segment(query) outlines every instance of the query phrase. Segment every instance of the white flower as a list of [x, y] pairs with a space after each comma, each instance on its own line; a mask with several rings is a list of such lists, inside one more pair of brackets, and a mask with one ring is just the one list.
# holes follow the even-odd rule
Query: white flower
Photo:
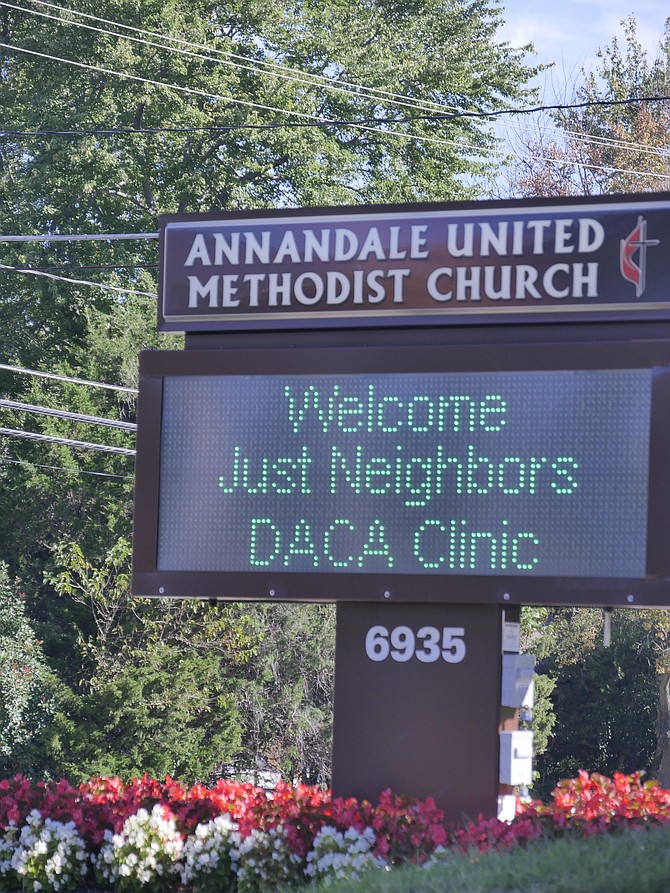
[[164, 808], [158, 803], [150, 813], [143, 807], [126, 820], [120, 833], [107, 836], [98, 856], [95, 860], [95, 871], [100, 881], [113, 885], [119, 877], [134, 879], [141, 885], [151, 883], [157, 878], [178, 873], [180, 866], [178, 861], [183, 849], [183, 841], [172, 814], [164, 815]]
[[182, 852], [183, 866], [181, 876], [182, 884], [189, 885], [207, 876], [212, 885], [215, 881], [220, 892], [233, 888], [237, 855], [237, 849], [241, 842], [238, 827], [226, 814], [197, 826], [192, 836], [187, 838]]
[[0, 860], [0, 874], [5, 874], [11, 869], [19, 876], [23, 889], [35, 893], [44, 890], [57, 891], [65, 886], [72, 888], [84, 877], [88, 869], [85, 845], [73, 822], [63, 823], [49, 818], [43, 819], [39, 811], [33, 809], [26, 819], [26, 824], [22, 827], [8, 868], [3, 872], [3, 860]]
[[374, 856], [373, 851], [376, 840], [374, 829], [367, 827], [361, 833], [352, 827], [343, 833], [330, 826], [323, 826], [315, 837], [312, 850], [308, 853], [305, 874], [310, 878], [321, 880], [327, 885], [335, 879], [345, 879], [354, 880], [360, 877], [363, 872], [373, 868], [384, 867], [386, 862]]

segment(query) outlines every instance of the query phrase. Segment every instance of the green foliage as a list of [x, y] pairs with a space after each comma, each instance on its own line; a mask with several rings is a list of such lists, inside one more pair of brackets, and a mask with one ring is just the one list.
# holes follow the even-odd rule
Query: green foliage
[[250, 610], [263, 634], [255, 649], [254, 659], [247, 667], [238, 697], [244, 727], [243, 748], [236, 765], [239, 770], [261, 778], [268, 773], [313, 784], [329, 783], [332, 733], [335, 627], [335, 608], [331, 605], [270, 604], [250, 606]]
[[539, 666], [540, 678], [547, 677], [553, 686], [550, 696], [555, 720], [544, 752], [539, 751], [535, 766], [540, 778], [533, 788], [533, 796], [546, 798], [559, 780], [575, 775], [579, 768], [587, 765], [590, 771], [611, 775], [615, 772], [650, 771], [653, 765], [656, 746], [655, 730], [657, 711], [657, 647], [649, 628], [647, 615], [625, 610], [614, 612], [612, 620], [612, 643], [608, 649], [603, 645], [603, 612], [598, 610], [564, 609], [550, 612], [542, 641], [535, 640], [544, 657]]
[[211, 777], [238, 753], [242, 731], [235, 698], [240, 676], [260, 635], [253, 618], [244, 617], [236, 606], [218, 609], [199, 603], [179, 603], [132, 599], [128, 589], [129, 544], [122, 539], [111, 549], [99, 567], [88, 560], [77, 544], [63, 544], [54, 551], [58, 565], [50, 580], [63, 604], [80, 609], [69, 612], [73, 626], [78, 632], [76, 647], [61, 666], [61, 678], [65, 680], [56, 717], [35, 741], [30, 753], [30, 768], [43, 774], [81, 779], [97, 774], [130, 776], [150, 772], [160, 777], [166, 774], [192, 781]]
[[94, 689], [84, 693], [71, 692], [63, 701], [60, 711], [40, 741], [45, 770], [56, 777], [65, 776], [79, 782], [92, 775], [139, 777], [146, 771], [160, 778], [169, 775], [192, 782], [212, 777], [222, 763], [230, 761], [239, 748], [241, 731], [233, 698], [222, 677], [221, 658], [213, 654], [180, 654], [177, 649], [164, 644], [146, 653], [127, 654], [128, 663], [106, 679], [98, 681]]
[[49, 721], [55, 709], [54, 696], [55, 682], [43, 658], [41, 644], [36, 638], [25, 612], [25, 597], [13, 589], [9, 581], [6, 566], [0, 565], [0, 770], [11, 765], [23, 748]]

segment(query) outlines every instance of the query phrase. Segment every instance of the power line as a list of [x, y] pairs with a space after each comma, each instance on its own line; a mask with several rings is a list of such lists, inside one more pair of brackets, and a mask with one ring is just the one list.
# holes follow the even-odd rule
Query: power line
[[144, 270], [155, 270], [159, 267], [157, 263], [149, 264], [131, 264], [117, 263], [115, 264], [98, 264], [92, 265], [70, 264], [51, 265], [44, 267], [31, 267], [30, 270], [35, 271], [76, 270], [104, 270], [106, 271], [143, 269]]
[[[278, 63], [260, 59], [251, 60], [246, 56], [163, 34], [131, 26], [40, 0], [28, 0], [36, 5], [42, 6], [64, 12], [131, 32], [157, 38], [179, 46], [158, 45], [171, 52], [192, 55], [208, 60], [222, 63], [227, 59], [241, 60], [235, 63], [226, 63], [245, 70], [249, 70], [257, 74], [270, 73], [278, 77], [299, 82], [311, 86], [318, 86], [337, 91], [361, 96], [361, 91], [365, 91], [363, 98], [380, 99], [384, 101], [419, 108], [444, 108], [438, 104], [425, 100], [410, 100], [402, 94], [342, 80], [336, 83], [330, 77], [287, 67]], [[203, 56], [179, 49], [180, 46], [214, 53], [216, 58]], [[127, 34], [117, 34], [101, 29], [92, 29], [125, 39], [129, 39]], [[73, 22], [66, 19], [56, 18], [64, 23], [85, 27], [81, 22]], [[23, 7], [13, 7], [29, 13], [44, 15]]]
[[[75, 136], [138, 135], [172, 133], [223, 132], [243, 130], [270, 130], [330, 125], [341, 126], [402, 124], [420, 121], [448, 121], [467, 118], [489, 120], [507, 116], [538, 114], [550, 111], [567, 111], [587, 108], [628, 106], [645, 103], [670, 102], [670, 95], [654, 95], [652, 96], [631, 97], [621, 100], [592, 100], [576, 103], [509, 108], [480, 112], [470, 111], [436, 112], [398, 117], [378, 117], [350, 119], [334, 119], [311, 116], [314, 120], [285, 123], [255, 124], [244, 123], [174, 127], [103, 128], [19, 130], [0, 129], [0, 136]], [[635, 143], [567, 130], [563, 132], [596, 142], [612, 143], [624, 147], [638, 145], [648, 151], [660, 153], [665, 150], [651, 148]], [[273, 111], [281, 111], [286, 114], [299, 114], [287, 109], [269, 108]], [[161, 82], [162, 86], [188, 90], [177, 85], [165, 84]], [[135, 77], [121, 72], [112, 72], [120, 76]], [[254, 107], [266, 109], [269, 107], [248, 103]], [[229, 99], [216, 94], [206, 94], [218, 98]], [[58, 59], [73, 64], [81, 64], [70, 60]], [[19, 50], [23, 48], [11, 47]]]
[[[1, 5], [44, 17], [66, 24], [125, 39], [130, 39], [146, 45], [161, 47], [171, 52], [180, 53], [202, 59], [231, 65], [258, 73], [264, 73], [248, 63], [248, 58], [162, 35], [82, 13], [41, 0], [29, 0], [39, 5], [98, 21], [138, 33], [146, 34], [222, 55], [244, 60], [245, 64], [228, 62], [222, 59], [191, 52], [167, 45], [132, 37], [26, 8], [1, 1]], [[526, 114], [555, 110], [566, 110], [598, 106], [629, 105], [633, 103], [667, 101], [670, 97], [666, 96], [636, 97], [623, 100], [593, 100], [580, 103], [545, 105], [522, 109], [504, 109], [486, 112], [456, 111], [452, 113], [394, 118], [377, 118], [333, 122], [341, 125], [357, 126], [361, 124], [406, 123], [415, 120], [448, 120], [458, 118], [480, 118], [491, 119], [500, 115]], [[51, 135], [69, 135], [84, 133], [101, 135], [170, 132], [222, 131], [246, 128], [263, 129], [282, 128], [286, 126], [323, 126], [319, 123], [305, 122], [296, 122], [291, 125], [233, 125], [216, 127], [188, 128], [164, 128], [118, 129], [61, 132], [53, 131]], [[348, 84], [356, 89], [343, 91], [360, 97], [361, 90], [385, 96], [384, 101], [417, 109], [436, 109], [442, 112], [447, 106], [424, 100], [409, 100], [401, 95], [365, 86]], [[342, 91], [342, 86], [327, 78], [309, 73], [299, 72], [300, 77], [294, 77], [295, 69], [289, 69], [290, 74], [285, 74], [285, 67], [262, 61], [258, 64], [270, 65], [276, 75], [302, 83]], [[635, 145], [646, 154], [655, 151], [639, 144], [624, 143], [624, 147]], [[25, 132], [21, 135], [47, 135], [35, 131], [30, 134]], [[579, 137], [583, 139], [597, 141], [597, 137]], [[305, 80], [305, 76], [319, 79], [315, 80]]]
[[[322, 126], [338, 126], [338, 121], [324, 117], [254, 102], [236, 97], [223, 95], [171, 83], [164, 82], [69, 59], [0, 42], [0, 48], [11, 50], [93, 71], [168, 89], [172, 89], [193, 96], [201, 96], [264, 111], [269, 111], [311, 120]], [[366, 132], [424, 142], [454, 146], [462, 150], [472, 150], [478, 153], [492, 151], [486, 148], [457, 141], [423, 135], [405, 133], [401, 131], [380, 129], [366, 126], [357, 122], [351, 122], [348, 126]]]
[[[261, 131], [324, 126], [324, 121], [312, 122], [289, 122], [269, 124], [249, 124], [243, 123], [231, 125], [173, 128], [152, 128], [130, 129], [125, 128], [103, 129], [24, 131], [0, 131], [0, 135], [29, 136], [84, 136], [91, 135], [104, 136], [169, 133], [208, 132], [247, 130]], [[665, 149], [647, 146], [640, 143], [588, 135], [573, 131], [561, 131], [577, 141], [598, 146], [602, 145], [661, 158], [665, 158], [670, 153]], [[429, 115], [398, 118], [379, 118], [352, 120], [333, 120], [328, 123], [340, 126], [357, 126], [363, 123], [406, 123], [416, 120], [435, 120], [477, 116], [478, 113], [465, 112], [445, 115]], [[585, 106], [581, 103], [576, 105], [542, 106], [526, 109], [504, 110], [480, 114], [481, 118], [505, 114], [526, 114], [561, 108], [565, 110]], [[622, 101], [593, 101], [587, 105], [615, 105], [670, 100], [670, 97], [640, 97]], [[666, 179], [668, 175], [643, 171], [632, 171], [591, 164], [592, 169], [601, 169], [608, 172], [621, 172], [639, 176]], [[514, 155], [524, 160], [544, 160], [554, 164], [554, 159], [533, 155], [523, 156], [513, 150]], [[485, 147], [463, 146], [482, 152], [503, 155], [501, 151]], [[151, 234], [145, 234], [146, 238], [156, 238]], [[505, 127], [514, 127], [508, 122]], [[538, 131], [547, 131], [538, 126]], [[569, 162], [578, 165], [582, 162]]]
[[0, 270], [22, 274], [38, 276], [70, 284], [83, 285], [117, 293], [136, 295], [152, 298], [157, 298], [157, 294], [118, 286], [114, 286], [86, 280], [70, 278], [40, 270], [29, 268], [20, 268], [0, 263]]
[[82, 469], [75, 469], [62, 466], [48, 465], [13, 459], [6, 457], [0, 457], [0, 462], [4, 463], [8, 463], [49, 470], [58, 470], [68, 472], [72, 474], [92, 475], [110, 478], [125, 479], [132, 479], [135, 475], [123, 475], [111, 473], [94, 471]]
[[78, 384], [93, 387], [112, 390], [127, 393], [138, 394], [138, 389], [91, 381], [84, 379], [57, 374], [39, 371], [2, 363], [0, 363], [0, 369], [55, 380]]
[[[518, 122], [510, 122], [505, 126], [514, 131], [515, 137], [522, 140], [529, 137], [539, 140], [547, 133], [554, 142], [558, 136], [564, 136], [576, 143], [582, 143], [598, 147], [618, 149], [630, 151], [663, 159], [669, 155], [668, 149], [623, 139], [617, 139], [588, 133], [588, 132], [569, 129], [550, 129], [537, 123], [527, 124], [523, 130]], [[651, 101], [651, 97], [645, 97], [628, 101], [632, 103]], [[566, 105], [561, 108], [568, 109], [571, 107]]]
[[0, 408], [6, 408], [26, 412], [44, 415], [57, 418], [71, 420], [84, 423], [102, 425], [121, 429], [134, 432], [137, 428], [137, 424], [119, 420], [115, 420], [72, 412], [39, 406], [6, 399], [0, 399]]
[[[202, 130], [218, 130], [250, 128], [259, 129], [277, 129], [289, 127], [321, 126], [328, 125], [350, 126], [365, 130], [364, 124], [372, 124], [407, 123], [413, 120], [448, 120], [454, 118], [482, 118], [491, 120], [497, 116], [515, 114], [529, 114], [543, 111], [562, 110], [599, 106], [629, 105], [634, 103], [668, 101], [669, 96], [655, 96], [651, 97], [636, 97], [623, 100], [593, 100], [579, 103], [538, 106], [521, 109], [506, 109], [484, 112], [457, 111], [452, 113], [396, 118], [386, 118], [360, 119], [356, 121], [339, 121], [309, 116], [284, 109], [278, 109], [253, 103], [245, 103], [252, 106], [315, 119], [314, 121], [293, 122], [288, 124], [250, 125], [231, 125], [218, 128], [208, 127]], [[245, 57], [163, 35], [93, 16], [40, 0], [29, 0], [38, 5], [97, 21], [140, 34], [145, 34], [185, 46], [190, 46], [225, 56], [242, 59], [247, 64], [249, 60]], [[199, 58], [221, 63], [221, 59], [196, 54], [167, 45], [138, 39], [104, 29], [96, 28], [66, 19], [7, 3], [1, 2], [0, 4], [32, 14], [56, 20], [65, 24], [76, 26], [125, 39], [129, 39], [153, 46], [159, 46], [171, 52], [183, 53]], [[118, 129], [52, 132], [51, 135], [78, 135], [82, 133], [97, 133], [101, 135], [146, 133], [155, 132], [189, 132], [190, 128], [145, 128], [134, 130]], [[358, 85], [348, 84], [357, 91], [364, 90], [389, 97], [385, 100], [414, 108], [433, 108], [443, 110], [446, 106], [431, 102], [419, 101], [410, 102], [400, 94], [396, 94]], [[277, 70], [279, 75], [310, 84], [318, 84], [329, 89], [341, 89], [339, 85], [334, 85], [330, 79], [308, 73], [307, 76], [318, 80], [304, 81], [305, 72], [297, 72], [302, 78], [296, 78], [285, 74], [286, 67], [256, 59], [258, 64]], [[471, 149], [478, 152], [496, 152], [488, 148], [471, 146], [461, 143], [418, 135], [413, 135], [391, 131], [381, 131], [406, 138], [424, 140], [456, 145], [463, 149]], [[625, 171], [620, 172], [665, 179], [664, 175], [635, 171]], [[144, 80], [135, 76], [117, 72], [110, 72], [121, 77]], [[85, 67], [92, 67], [69, 60], [62, 59], [58, 61]], [[22, 135], [47, 135], [46, 131], [42, 133], [35, 131], [29, 133], [24, 131]], [[186, 90], [178, 85], [159, 84], [165, 87]], [[255, 67], [246, 64], [239, 66], [259, 73]], [[235, 102], [244, 102], [228, 97], [216, 97]], [[646, 152], [650, 149], [633, 143], [640, 146], [640, 150]], [[19, 51], [32, 52], [21, 48], [13, 47]], [[287, 69], [293, 74], [298, 70]], [[593, 166], [608, 170], [605, 166]], [[552, 164], [553, 159], [546, 159]], [[202, 128], [192, 128], [197, 131]], [[21, 131], [14, 134], [21, 135]], [[632, 144], [625, 144], [627, 148]]]
[[155, 232], [153, 233], [128, 233], [106, 234], [54, 234], [32, 235], [34, 234], [22, 235], [15, 234], [9, 235], [0, 235], [0, 242], [61, 242], [94, 241], [139, 240], [154, 239], [158, 239], [159, 234]]
[[[254, 65], [231, 61], [228, 59], [189, 51], [154, 41], [147, 40], [93, 26], [19, 6], [0, 0], [0, 5], [64, 24], [131, 41], [147, 46], [164, 49], [171, 53], [177, 53], [197, 59], [252, 72], [257, 75], [270, 73], [274, 76], [308, 86], [314, 86], [366, 99], [378, 99], [381, 94], [373, 88], [361, 87], [350, 89], [321, 76], [316, 76], [319, 80], [312, 80], [312, 75], [307, 72], [300, 72], [298, 76], [280, 69], [269, 72], [260, 70]], [[436, 107], [436, 103], [411, 100], [407, 98], [386, 98], [382, 101], [411, 108], [427, 108]], [[360, 90], [370, 90], [375, 91], [370, 95], [362, 95]], [[170, 40], [170, 38], [160, 34], [161, 40]], [[118, 27], [128, 27], [117, 23], [111, 23]], [[211, 48], [202, 47], [211, 53]], [[53, 8], [62, 8], [47, 4]]]
[[[320, 125], [336, 125], [343, 126], [336, 121], [289, 110], [260, 105], [242, 100], [188, 88], [178, 85], [165, 83], [146, 78], [46, 54], [20, 47], [0, 43], [0, 47], [21, 52], [78, 67], [150, 84], [168, 89], [173, 89], [189, 94], [224, 100], [266, 110], [278, 111], [284, 114], [313, 118]], [[364, 126], [356, 122], [352, 122], [348, 125], [364, 131], [443, 145], [451, 145], [463, 150], [470, 150], [478, 154], [505, 155], [500, 150], [483, 146], [475, 146], [467, 143], [422, 135], [409, 134], [392, 130], [383, 130]], [[670, 176], [651, 172], [631, 170], [602, 165], [584, 164], [583, 162], [559, 160], [536, 155], [518, 156], [523, 160], [541, 160], [552, 164], [560, 163], [613, 173], [622, 173], [662, 180], [670, 179]], [[499, 113], [481, 113], [481, 117], [491, 117]], [[525, 110], [529, 112], [553, 107], [549, 106]]]
[[47, 435], [10, 428], [0, 427], [0, 435], [20, 438], [63, 445], [74, 448], [85, 449], [121, 455], [129, 457], [134, 457], [136, 453], [135, 450], [83, 441], [74, 440]]

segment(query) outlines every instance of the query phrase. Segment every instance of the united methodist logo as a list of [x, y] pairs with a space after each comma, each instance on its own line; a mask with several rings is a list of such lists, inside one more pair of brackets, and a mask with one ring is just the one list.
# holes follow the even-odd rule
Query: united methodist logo
[[660, 245], [659, 240], [647, 239], [647, 223], [645, 218], [639, 215], [637, 225], [626, 238], [621, 240], [620, 247], [620, 270], [623, 278], [635, 285], [636, 297], [640, 298], [644, 292], [646, 284], [646, 256], [647, 248]]

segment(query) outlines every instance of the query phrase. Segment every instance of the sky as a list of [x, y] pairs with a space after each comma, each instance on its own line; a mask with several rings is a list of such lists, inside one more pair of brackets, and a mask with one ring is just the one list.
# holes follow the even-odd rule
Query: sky
[[579, 75], [581, 65], [591, 69], [595, 65], [597, 49], [610, 45], [615, 35], [624, 45], [621, 21], [634, 14], [638, 24], [638, 38], [653, 59], [667, 18], [670, 17], [670, 3], [666, 0], [549, 0], [501, 0], [506, 24], [498, 36], [517, 47], [532, 41], [538, 53], [536, 60], [540, 62], [555, 62], [554, 68], [543, 76], [538, 83], [548, 99], [572, 93], [571, 86]]

